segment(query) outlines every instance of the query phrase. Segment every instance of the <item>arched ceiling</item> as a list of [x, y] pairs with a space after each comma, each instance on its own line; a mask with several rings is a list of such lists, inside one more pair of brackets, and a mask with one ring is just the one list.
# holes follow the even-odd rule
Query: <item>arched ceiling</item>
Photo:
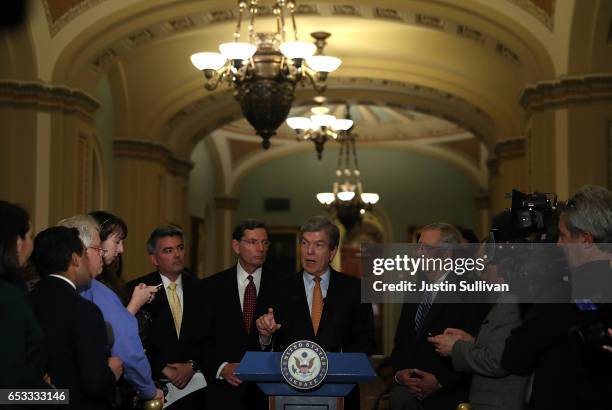
[[[330, 101], [349, 101], [354, 107], [358, 130], [365, 143], [394, 145], [422, 151], [459, 163], [483, 186], [485, 172], [482, 154], [499, 140], [522, 135], [524, 117], [518, 98], [526, 84], [555, 77], [566, 62], [557, 48], [566, 49], [574, 8], [574, 0], [377, 0], [373, 1], [353, 0], [297, 0], [297, 25], [303, 40], [311, 32], [323, 29], [332, 33], [325, 52], [343, 59], [342, 67], [330, 77], [326, 95]], [[178, 157], [188, 158], [193, 148], [202, 138], [212, 135], [220, 147], [232, 140], [252, 141], [255, 147], [260, 141], [241, 118], [239, 107], [226, 87], [210, 92], [204, 91], [202, 75], [190, 64], [189, 55], [199, 51], [215, 51], [219, 43], [232, 39], [238, 3], [233, 0], [43, 0], [34, 4], [30, 28], [37, 55], [38, 75], [42, 80], [81, 88], [93, 94], [101, 77], [108, 76], [113, 96], [116, 138], [148, 139], [166, 144]], [[272, 30], [271, 0], [261, 0], [262, 12], [255, 25], [257, 31]], [[284, 150], [307, 149], [296, 145], [283, 126], [274, 140], [281, 147], [268, 155], [280, 155]], [[265, 152], [225, 164], [236, 175], [267, 156]], [[306, 109], [314, 93], [307, 87], [297, 91], [294, 111], [299, 112]], [[451, 141], [456, 146], [439, 148]]]
[[[309, 33], [323, 28], [333, 33], [325, 52], [343, 58], [343, 65], [334, 76], [339, 79], [370, 79], [399, 82], [426, 88], [461, 99], [489, 116], [494, 126], [482, 136], [489, 141], [515, 136], [521, 132], [523, 116], [518, 100], [524, 85], [554, 75], [554, 70], [541, 33], [552, 32], [548, 26], [554, 21], [555, 0], [499, 0], [494, 2], [439, 0], [425, 2], [417, 0], [380, 0], [373, 2], [350, 0], [340, 2], [324, 0], [320, 1], [298, 1], [298, 28], [303, 38]], [[166, 122], [186, 107], [208, 95], [202, 88], [201, 74], [190, 65], [189, 55], [200, 50], [215, 50], [219, 43], [231, 39], [237, 8], [235, 0], [184, 1], [172, 0], [99, 0], [71, 1], [44, 0], [45, 11], [56, 59], [53, 80], [93, 91], [100, 76], [108, 74], [117, 93], [118, 121], [116, 132], [120, 137], [163, 140]], [[256, 30], [269, 26], [273, 19], [263, 16], [256, 21]], [[178, 139], [192, 139], [197, 131], [187, 126], [190, 135]], [[548, 20], [529, 8], [526, 3], [541, 11]], [[533, 30], [523, 23], [525, 19], [533, 23]], [[204, 118], [199, 128], [208, 129]], [[43, 36], [39, 27], [34, 36]], [[58, 50], [60, 41], [64, 46]]]

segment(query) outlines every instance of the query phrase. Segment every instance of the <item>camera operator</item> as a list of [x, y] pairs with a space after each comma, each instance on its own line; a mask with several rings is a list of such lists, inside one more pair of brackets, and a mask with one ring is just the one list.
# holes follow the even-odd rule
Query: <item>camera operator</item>
[[[507, 340], [502, 359], [502, 367], [514, 374], [527, 375], [534, 371], [530, 401], [530, 409], [563, 409], [568, 408], [609, 409], [612, 401], [612, 356], [604, 354], [603, 346], [607, 341], [605, 330], [608, 325], [607, 314], [608, 306], [594, 301], [605, 301], [607, 290], [605, 286], [599, 286], [601, 291], [597, 300], [584, 299], [574, 302], [566, 298], [566, 303], [541, 303], [532, 305], [526, 312], [521, 325], [512, 331]], [[603, 279], [612, 277], [610, 266], [610, 256], [603, 248], [602, 244], [612, 242], [612, 193], [605, 188], [594, 186], [583, 186], [560, 211], [558, 226], [559, 232], [558, 246], [562, 248], [571, 270], [573, 286], [585, 277]], [[550, 295], [563, 295], [566, 291], [568, 283], [558, 282], [543, 290], [542, 300], [551, 300]], [[572, 296], [576, 296], [576, 288], [582, 296], [589, 295], [590, 290], [574, 286]]]

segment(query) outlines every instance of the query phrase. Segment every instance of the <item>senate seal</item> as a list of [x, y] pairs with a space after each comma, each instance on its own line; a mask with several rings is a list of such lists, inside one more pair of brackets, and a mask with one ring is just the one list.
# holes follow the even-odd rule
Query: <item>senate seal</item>
[[301, 340], [293, 343], [285, 349], [281, 357], [281, 372], [286, 382], [291, 386], [297, 389], [306, 390], [315, 388], [322, 383], [328, 372], [328, 361], [326, 353], [319, 345], [313, 342], [305, 340]]

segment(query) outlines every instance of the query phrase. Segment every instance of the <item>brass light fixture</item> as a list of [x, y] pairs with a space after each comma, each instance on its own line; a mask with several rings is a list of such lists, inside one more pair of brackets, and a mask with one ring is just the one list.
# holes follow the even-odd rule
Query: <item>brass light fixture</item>
[[321, 159], [325, 144], [329, 139], [336, 140], [340, 138], [353, 126], [353, 122], [350, 116], [350, 109], [348, 104], [346, 110], [346, 118], [337, 118], [329, 113], [329, 108], [324, 105], [326, 99], [322, 96], [318, 96], [314, 98], [317, 105], [310, 110], [312, 114], [310, 118], [304, 117], [291, 117], [287, 118], [287, 125], [296, 131], [298, 140], [305, 140], [312, 141], [315, 145], [318, 159]]
[[[225, 82], [235, 89], [235, 97], [239, 101], [243, 115], [255, 129], [257, 134], [263, 138], [262, 145], [265, 150], [271, 145], [269, 140], [287, 117], [293, 101], [296, 84], [308, 81], [318, 94], [325, 90], [325, 82], [329, 73], [337, 69], [342, 61], [335, 57], [323, 55], [323, 49], [330, 34], [325, 32], [312, 33], [315, 43], [307, 43], [299, 40], [294, 14], [295, 0], [276, 0], [273, 9], [276, 20], [277, 31], [270, 33], [259, 33], [255, 31], [255, 18], [259, 11], [258, 0], [238, 0], [239, 14], [233, 42], [224, 43], [219, 46], [220, 53], [202, 52], [191, 55], [191, 60], [194, 66], [203, 72], [205, 79], [205, 88], [210, 91], [215, 90], [220, 83]], [[240, 42], [243, 15], [248, 12], [250, 16], [248, 28], [249, 42]], [[293, 30], [293, 41], [286, 41], [285, 15], [288, 11]]]
[[338, 218], [348, 232], [361, 220], [361, 216], [381, 199], [377, 193], [368, 192], [364, 192], [361, 180], [361, 174], [358, 162], [355, 144], [355, 137], [350, 131], [340, 140], [341, 144], [332, 192], [317, 193], [316, 197], [319, 202], [326, 207], [335, 211]]

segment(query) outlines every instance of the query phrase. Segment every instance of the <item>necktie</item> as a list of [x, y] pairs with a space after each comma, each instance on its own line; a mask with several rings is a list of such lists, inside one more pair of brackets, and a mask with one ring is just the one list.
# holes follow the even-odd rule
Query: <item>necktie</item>
[[323, 309], [323, 300], [321, 286], [320, 284], [321, 278], [316, 276], [312, 279], [315, 281], [315, 285], [313, 289], [312, 300], [311, 316], [314, 332], [316, 336], [319, 328]]
[[247, 276], [249, 282], [244, 292], [243, 305], [243, 319], [245, 328], [248, 335], [250, 332], [251, 326], [254, 314], [256, 303], [256, 288], [253, 279], [252, 274]]
[[178, 338], [180, 335], [180, 331], [182, 319], [182, 309], [180, 301], [178, 295], [176, 291], [176, 283], [173, 282], [168, 285], [169, 297], [169, 304], [173, 318], [177, 335]]
[[418, 335], [421, 331], [423, 326], [428, 312], [431, 306], [432, 302], [433, 292], [424, 292], [423, 298], [418, 307], [415, 316], [415, 331]]

